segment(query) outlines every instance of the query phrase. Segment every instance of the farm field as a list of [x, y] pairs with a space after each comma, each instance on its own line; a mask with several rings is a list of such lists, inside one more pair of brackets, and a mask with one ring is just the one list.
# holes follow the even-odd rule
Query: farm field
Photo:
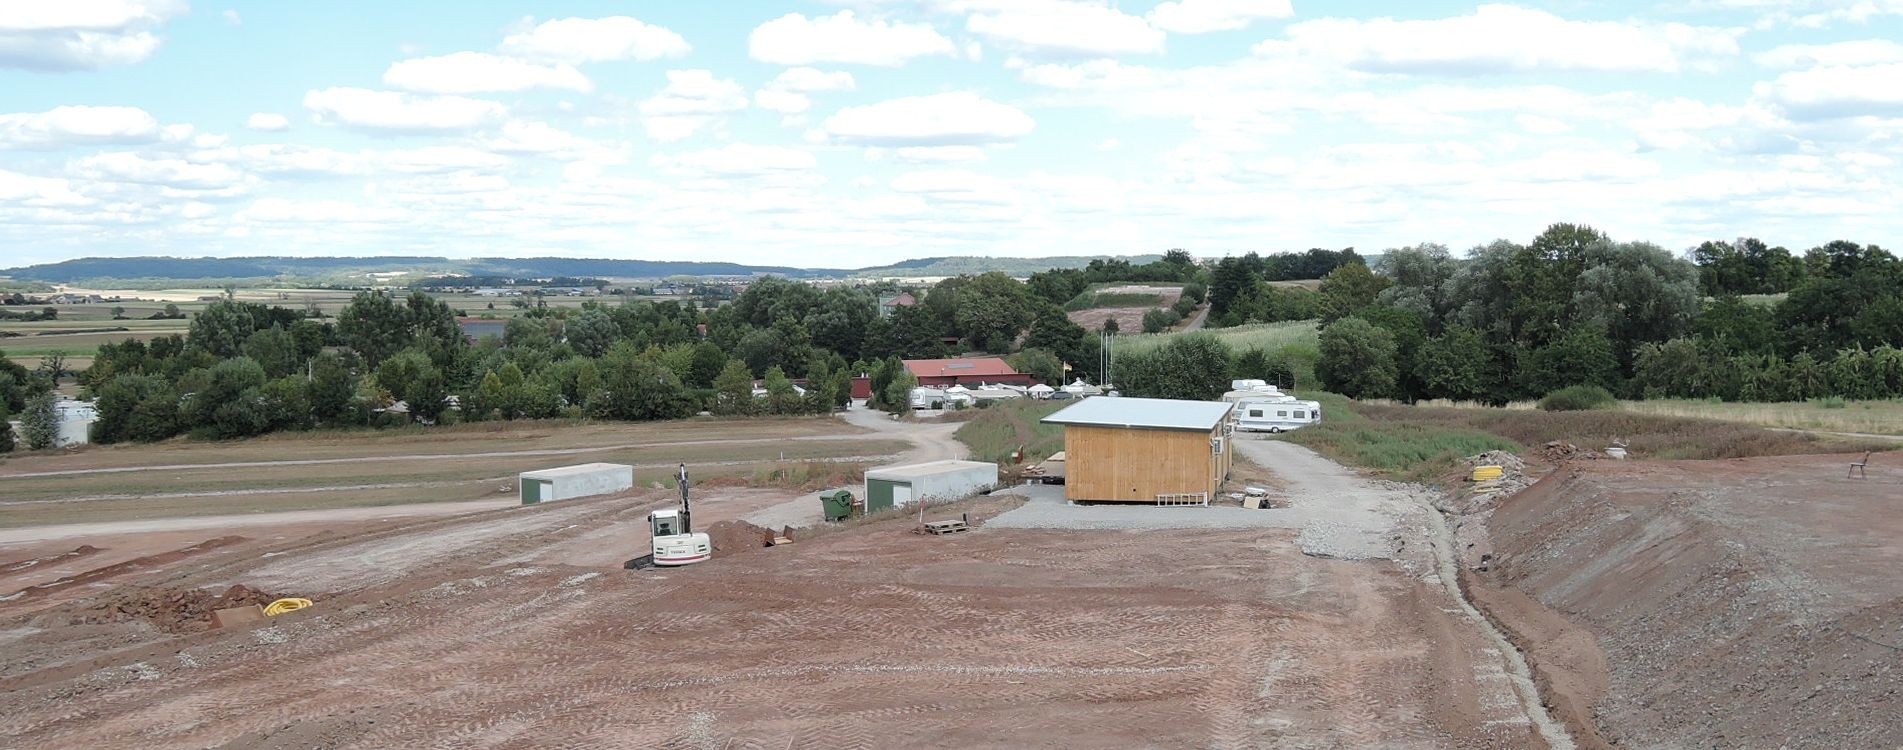
[[230, 443], [175, 441], [154, 445], [95, 446], [76, 451], [15, 457], [0, 463], [0, 527], [473, 500], [493, 497], [521, 471], [571, 463], [604, 461], [636, 464], [638, 482], [659, 482], [672, 475], [672, 466], [683, 461], [704, 467], [705, 475], [749, 476], [756, 466], [820, 461], [853, 464], [881, 461], [904, 450], [906, 443], [864, 435], [862, 429], [833, 419], [739, 421], [699, 419], [657, 424], [526, 422], [468, 425], [448, 429], [286, 434]]
[[1142, 315], [1152, 309], [1171, 307], [1181, 297], [1183, 286], [1179, 284], [1120, 283], [1116, 284], [1096, 284], [1068, 302], [1065, 307], [1068, 317], [1087, 331], [1101, 331], [1106, 320], [1117, 319], [1119, 331], [1130, 332], [1142, 331]]
[[[1240, 352], [1258, 348], [1273, 353], [1285, 347], [1302, 347], [1312, 351], [1318, 346], [1319, 327], [1314, 321], [1296, 321], [1290, 322], [1242, 325], [1228, 328], [1209, 328], [1202, 331], [1214, 336], [1235, 351]], [[1183, 333], [1160, 334], [1125, 334], [1118, 337], [1115, 344], [1117, 350], [1141, 353], [1160, 348], [1175, 336], [1187, 335]]]

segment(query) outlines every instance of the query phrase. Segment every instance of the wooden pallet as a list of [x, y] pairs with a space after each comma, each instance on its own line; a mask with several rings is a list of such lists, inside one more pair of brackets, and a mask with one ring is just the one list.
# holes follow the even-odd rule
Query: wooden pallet
[[949, 520], [926, 522], [923, 526], [923, 532], [934, 535], [941, 535], [965, 532], [971, 530], [968, 524], [962, 520], [955, 519]]

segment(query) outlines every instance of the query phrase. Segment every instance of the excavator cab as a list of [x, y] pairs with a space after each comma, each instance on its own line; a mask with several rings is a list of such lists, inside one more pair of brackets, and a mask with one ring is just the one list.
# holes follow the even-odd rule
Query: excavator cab
[[683, 523], [679, 511], [670, 509], [652, 511], [649, 517], [652, 536], [658, 538], [678, 535], [684, 533]]

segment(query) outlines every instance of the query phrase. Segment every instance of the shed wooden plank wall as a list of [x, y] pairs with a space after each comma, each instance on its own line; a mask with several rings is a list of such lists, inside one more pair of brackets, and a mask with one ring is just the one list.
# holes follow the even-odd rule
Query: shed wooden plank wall
[[1157, 494], [1207, 492], [1213, 495], [1231, 467], [1229, 446], [1219, 455], [1212, 454], [1211, 440], [1220, 435], [1220, 427], [1212, 431], [1140, 429], [1071, 425], [1066, 428], [1066, 497], [1072, 500], [1154, 502]]

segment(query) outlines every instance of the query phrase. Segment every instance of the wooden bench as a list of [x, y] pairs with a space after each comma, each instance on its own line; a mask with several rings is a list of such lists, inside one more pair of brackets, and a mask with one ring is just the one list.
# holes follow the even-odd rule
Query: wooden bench
[[1872, 451], [1866, 451], [1861, 460], [1850, 464], [1847, 478], [1857, 477], [1867, 479], [1867, 465], [1872, 454]]

